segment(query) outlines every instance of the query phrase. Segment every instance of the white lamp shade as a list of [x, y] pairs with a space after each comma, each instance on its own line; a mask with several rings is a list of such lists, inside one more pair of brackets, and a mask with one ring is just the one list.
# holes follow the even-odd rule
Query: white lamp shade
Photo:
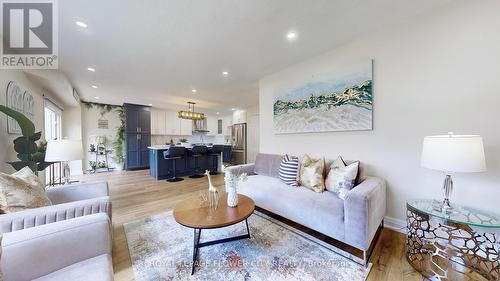
[[49, 140], [47, 144], [47, 148], [45, 157], [45, 161], [49, 162], [70, 161], [79, 160], [83, 159], [83, 151], [82, 142], [78, 140], [71, 140], [64, 139], [60, 140]]
[[448, 134], [450, 135], [430, 136], [424, 138], [422, 155], [421, 158], [421, 165], [426, 168], [448, 172], [482, 172], [486, 171], [485, 155], [484, 152], [482, 137], [477, 135], [458, 135]]

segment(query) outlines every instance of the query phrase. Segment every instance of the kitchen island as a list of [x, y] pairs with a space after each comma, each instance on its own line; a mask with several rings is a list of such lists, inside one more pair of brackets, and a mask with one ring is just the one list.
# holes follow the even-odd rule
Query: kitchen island
[[[218, 171], [220, 160], [216, 161], [212, 156], [204, 156], [198, 158], [198, 169], [195, 168], [195, 159], [190, 155], [189, 151], [191, 148], [187, 147], [186, 152], [182, 159], [176, 160], [176, 173], [178, 177], [188, 176], [194, 174], [196, 170], [202, 173], [206, 170], [212, 171]], [[164, 152], [168, 150], [170, 146], [168, 145], [157, 145], [155, 146], [149, 146], [150, 174], [153, 177], [158, 180], [166, 179], [172, 176], [173, 172], [173, 160], [164, 160]], [[230, 162], [232, 149], [231, 145], [223, 145], [225, 146], [223, 154], [223, 162]], [[210, 149], [212, 146], [206, 146]]]

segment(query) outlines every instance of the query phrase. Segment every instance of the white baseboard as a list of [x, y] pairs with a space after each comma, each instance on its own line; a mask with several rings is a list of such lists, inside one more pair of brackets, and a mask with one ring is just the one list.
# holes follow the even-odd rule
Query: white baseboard
[[384, 218], [384, 227], [401, 233], [406, 234], [406, 221], [386, 216]]

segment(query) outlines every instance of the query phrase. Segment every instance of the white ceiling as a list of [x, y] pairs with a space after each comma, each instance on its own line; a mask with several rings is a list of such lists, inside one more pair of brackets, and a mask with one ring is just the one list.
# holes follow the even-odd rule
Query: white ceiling
[[[448, 0], [245, 0], [107, 0], [59, 0], [59, 38], [60, 70], [66, 74], [84, 100], [95, 101], [94, 96], [100, 97], [99, 102], [118, 104], [125, 102], [147, 104], [165, 108], [185, 107], [188, 100], [197, 101], [197, 106], [210, 111], [227, 111], [232, 107], [245, 108], [258, 103], [258, 79], [300, 61], [332, 49], [362, 34], [380, 29], [450, 1]], [[285, 34], [291, 29], [298, 31], [298, 40], [292, 43], [286, 41]], [[85, 29], [77, 26], [74, 21], [83, 21], [89, 26]], [[221, 76], [221, 71], [229, 71], [231, 75], [227, 79]], [[96, 72], [87, 72], [87, 67], [95, 68]], [[90, 85], [98, 85], [99, 89], [92, 89]], [[190, 92], [194, 87], [198, 93]]]

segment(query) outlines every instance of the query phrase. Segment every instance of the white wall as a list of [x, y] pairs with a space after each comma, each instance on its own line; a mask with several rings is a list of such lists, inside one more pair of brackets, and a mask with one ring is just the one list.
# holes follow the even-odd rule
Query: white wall
[[260, 119], [259, 114], [259, 107], [255, 106], [247, 109], [247, 163], [254, 163], [257, 155], [259, 151], [259, 137], [260, 139], [259, 132], [260, 128], [259, 119]]
[[[108, 141], [107, 148], [113, 150], [113, 152], [108, 159], [109, 166], [118, 170], [122, 168], [122, 164], [118, 164], [112, 159], [115, 155], [113, 142], [117, 139], [117, 131], [120, 124], [119, 114], [114, 110], [103, 115], [108, 121], [108, 129], [98, 129], [98, 121], [101, 117], [99, 108], [94, 107], [88, 110], [83, 104], [81, 110], [82, 130], [82, 137], [84, 153], [83, 170], [91, 169], [88, 163], [90, 161], [95, 161], [95, 154], [89, 154], [91, 139], [95, 136], [106, 136]], [[99, 156], [98, 161], [103, 161], [103, 157]]]
[[[360, 159], [369, 173], [385, 178], [388, 184], [388, 216], [402, 220], [405, 216], [405, 201], [410, 198], [441, 198], [442, 173], [421, 168], [419, 164], [423, 136], [451, 132], [466, 134], [478, 134], [483, 136], [489, 172], [478, 174], [460, 174], [454, 176], [455, 188], [452, 201], [482, 209], [500, 213], [500, 132], [499, 128], [500, 112], [500, 1], [485, 1], [456, 1], [446, 7], [404, 22], [394, 27], [377, 33], [366, 35], [328, 53], [306, 61], [264, 78], [260, 82], [260, 151], [266, 153], [291, 153], [297, 155], [308, 153], [314, 156], [324, 156], [334, 158], [339, 154], [350, 160]], [[336, 65], [370, 58], [374, 59], [374, 131], [281, 135], [274, 135], [272, 115], [274, 88], [328, 70]]]

